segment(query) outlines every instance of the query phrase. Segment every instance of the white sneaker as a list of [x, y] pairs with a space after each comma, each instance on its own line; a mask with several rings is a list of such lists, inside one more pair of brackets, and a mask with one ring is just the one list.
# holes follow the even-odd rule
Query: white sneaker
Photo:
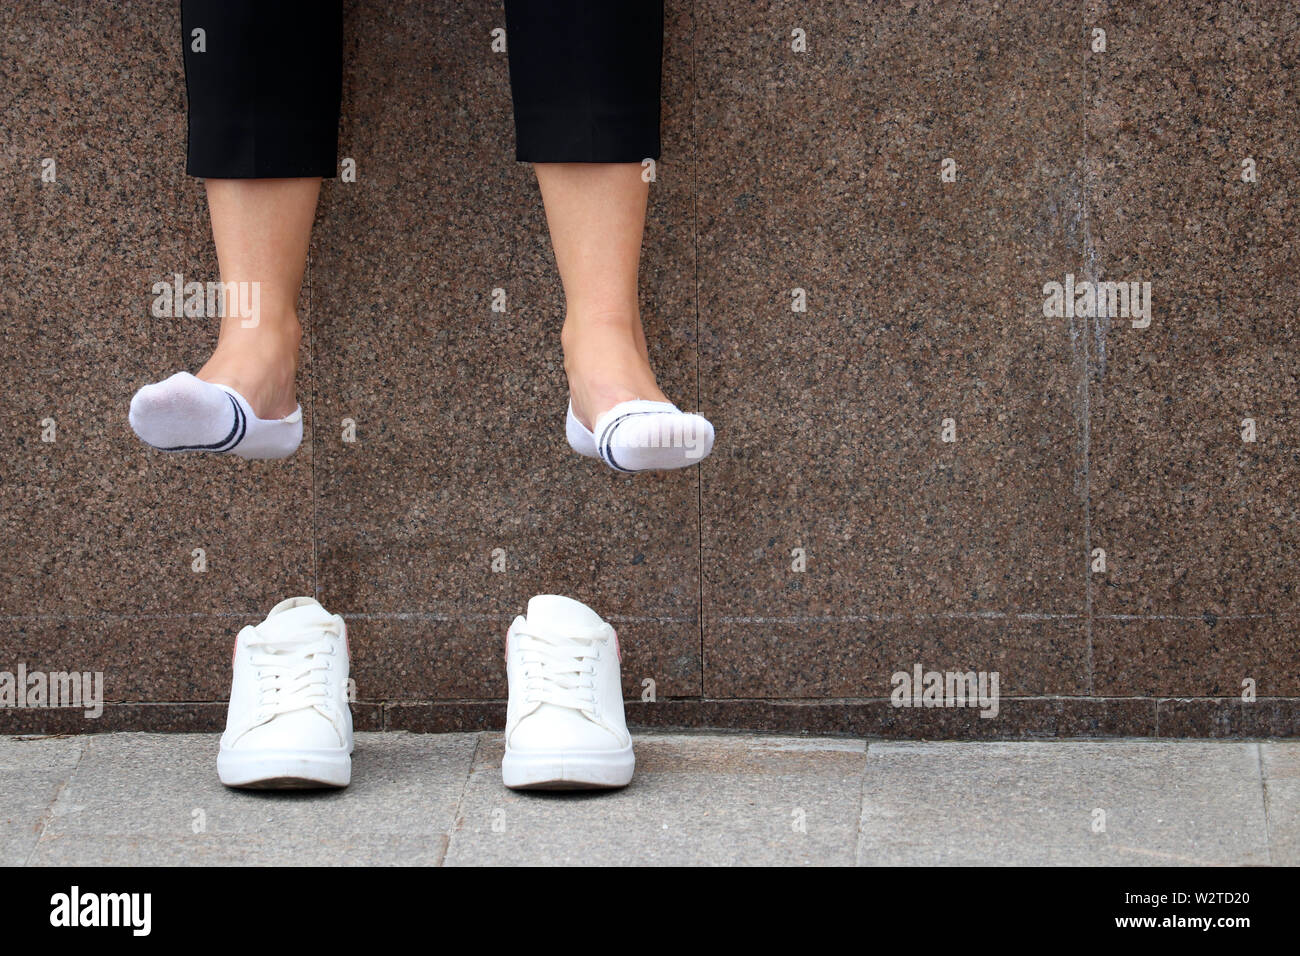
[[261, 624], [243, 628], [237, 637], [233, 659], [233, 678], [226, 730], [221, 739], [217, 773], [222, 783], [232, 787], [271, 788], [345, 787], [350, 781], [353, 728], [347, 693], [349, 663], [345, 624], [340, 616], [328, 614], [318, 602], [308, 597], [294, 597], [277, 604]]
[[517, 617], [508, 631], [506, 652], [509, 694], [502, 775], [505, 786], [515, 789], [572, 789], [624, 787], [631, 781], [635, 760], [624, 717], [617, 637], [613, 628], [581, 602], [557, 595], [538, 595], [529, 600], [526, 616]]

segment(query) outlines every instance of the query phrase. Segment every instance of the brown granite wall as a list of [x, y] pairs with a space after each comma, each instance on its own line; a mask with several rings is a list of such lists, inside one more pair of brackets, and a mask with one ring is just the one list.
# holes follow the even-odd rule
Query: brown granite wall
[[[138, 385], [202, 363], [216, 336], [209, 322], [152, 316], [154, 282], [216, 278], [202, 186], [183, 175], [184, 91], [175, 0], [106, 4], [21, 0], [0, 10], [0, 202], [3, 401], [0, 407], [0, 669], [103, 671], [108, 710], [93, 723], [74, 712], [0, 707], [1, 730], [215, 729], [222, 723], [232, 635], [286, 595], [314, 594], [349, 621], [360, 727], [429, 730], [497, 726], [503, 719], [502, 634], [531, 593], [556, 590], [589, 602], [620, 628], [627, 694], [635, 723], [911, 736], [1294, 735], [1300, 727], [1300, 437], [1300, 251], [1300, 16], [1294, 3], [668, 2], [662, 155], [652, 190], [642, 287], [647, 332], [666, 393], [713, 418], [719, 445], [700, 469], [627, 479], [570, 454], [562, 435], [561, 297], [533, 177], [513, 159], [506, 57], [489, 49], [499, 2], [350, 2], [341, 155], [357, 161], [357, 182], [326, 184], [303, 299], [307, 328], [300, 387], [310, 438], [289, 463], [166, 456], [143, 449], [126, 425], [127, 400]], [[922, 669], [997, 672], [1000, 711], [891, 706], [892, 674]], [[1119, 316], [1045, 317], [1043, 286], [1084, 280], [1150, 282], [1150, 326]]]

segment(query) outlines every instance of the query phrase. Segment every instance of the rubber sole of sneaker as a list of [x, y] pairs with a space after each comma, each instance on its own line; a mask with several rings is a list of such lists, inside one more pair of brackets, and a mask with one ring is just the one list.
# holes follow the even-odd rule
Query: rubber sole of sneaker
[[614, 789], [627, 786], [633, 777], [635, 761], [631, 745], [619, 751], [564, 751], [542, 752], [534, 751], [522, 752], [507, 750], [502, 763], [503, 784], [510, 789], [561, 790]]
[[336, 751], [251, 751], [245, 752], [221, 750], [218, 757], [218, 775], [222, 784], [229, 787], [247, 789], [309, 789], [346, 787], [350, 783], [351, 759], [348, 753]]

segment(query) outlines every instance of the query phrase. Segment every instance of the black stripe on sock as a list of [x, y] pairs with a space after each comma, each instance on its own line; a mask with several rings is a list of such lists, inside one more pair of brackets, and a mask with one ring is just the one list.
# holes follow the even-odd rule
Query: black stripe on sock
[[631, 469], [621, 466], [614, 460], [611, 448], [613, 435], [618, 425], [626, 419], [634, 416], [661, 413], [657, 411], [635, 411], [621, 415], [608, 425], [602, 432], [598, 450], [605, 463], [615, 470], [624, 473], [637, 473], [638, 469]]
[[233, 396], [228, 396], [231, 398], [232, 404], [238, 416], [239, 422], [239, 434], [229, 448], [223, 450], [227, 452], [232, 450], [240, 444], [245, 436], [246, 430], [247, 417], [238, 402]]
[[170, 447], [156, 446], [161, 450], [170, 452], [193, 451], [202, 451], [225, 452], [237, 446], [244, 436], [246, 429], [246, 417], [235, 398], [231, 394], [226, 393], [234, 411], [234, 422], [231, 430], [225, 438], [215, 444], [205, 445], [179, 446]]

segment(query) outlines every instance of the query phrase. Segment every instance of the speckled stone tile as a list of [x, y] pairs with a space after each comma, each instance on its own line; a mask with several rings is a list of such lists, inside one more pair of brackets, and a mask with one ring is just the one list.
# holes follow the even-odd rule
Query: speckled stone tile
[[[150, 0], [125, 7], [75, 8], [49, 3], [23, 3], [18, 17], [6, 9], [0, 56], [6, 64], [7, 87], [0, 97], [0, 240], [9, 251], [0, 270], [0, 329], [7, 383], [0, 404], [0, 483], [6, 495], [0, 517], [0, 561], [5, 569], [0, 614], [78, 616], [99, 613], [263, 611], [286, 593], [311, 592], [310, 454], [307, 448], [289, 463], [245, 463], [237, 459], [167, 455], [144, 448], [126, 423], [129, 399], [138, 386], [202, 364], [216, 341], [216, 319], [153, 317], [154, 284], [181, 272], [186, 281], [216, 279], [216, 263], [200, 184], [184, 176], [184, 89], [178, 3]], [[156, 647], [156, 654], [185, 656], [179, 639]], [[56, 182], [41, 182], [42, 160], [53, 159]], [[196, 548], [206, 551], [207, 571], [191, 570]], [[54, 420], [55, 441], [42, 441], [43, 421]]]
[[837, 618], [772, 619], [743, 617], [715, 619], [710, 627], [706, 652], [709, 695], [721, 697], [863, 698], [891, 696], [897, 673], [911, 676], [917, 663], [926, 671], [997, 673], [998, 693], [1006, 696], [1087, 695], [1086, 623], [1080, 620], [960, 619], [899, 618], [850, 622]]
[[[1034, 697], [1001, 699], [996, 717], [982, 718], [977, 707], [897, 707], [888, 699], [856, 700], [783, 700], [761, 699], [632, 701], [626, 705], [628, 726], [640, 729], [741, 729], [787, 733], [808, 733], [878, 738], [917, 739], [970, 739], [991, 740], [1080, 737], [1144, 737], [1156, 735], [1156, 701], [1135, 698]], [[1207, 735], [1193, 732], [1189, 736]]]
[[[1089, 185], [1090, 273], [1103, 280], [1151, 282], [1151, 325], [1137, 329], [1124, 317], [1088, 321], [1089, 360], [1091, 547], [1106, 549], [1107, 571], [1092, 576], [1097, 692], [1238, 696], [1245, 677], [1256, 679], [1260, 694], [1295, 695], [1300, 576], [1295, 558], [1300, 545], [1300, 460], [1295, 449], [1300, 319], [1298, 213], [1300, 102], [1300, 13], [1292, 2], [1179, 4], [1092, 2], [1088, 18], [1107, 29], [1107, 52], [1088, 54], [1087, 163]], [[1243, 161], [1252, 159], [1257, 182], [1243, 182]], [[1107, 617], [1159, 617], [1159, 621], [1110, 623]], [[1254, 420], [1255, 442], [1243, 441], [1246, 418]]]
[[[444, 619], [418, 614], [392, 616], [361, 614], [348, 618], [353, 673], [361, 699], [379, 696], [386, 700], [442, 698], [455, 699], [496, 698], [504, 700], [508, 692], [503, 652], [505, 636], [513, 615], [467, 615]], [[699, 631], [695, 621], [622, 620], [615, 615], [611, 621], [618, 635], [622, 653], [621, 672], [625, 697], [634, 698], [650, 687], [658, 695], [698, 694]], [[601, 610], [602, 602], [593, 599], [592, 606]], [[522, 600], [517, 613], [525, 611]]]
[[[660, 698], [652, 701], [638, 696], [625, 702], [626, 718], [633, 733], [660, 730], [746, 730], [783, 733], [906, 739], [974, 739], [989, 740], [1084, 737], [1156, 737], [1156, 702], [1151, 699], [1058, 697], [1001, 699], [997, 719], [980, 718], [977, 708], [898, 708], [887, 699], [841, 701], [807, 700]], [[384, 704], [385, 728], [426, 733], [463, 729], [502, 731], [505, 723], [505, 701], [398, 701]], [[1183, 736], [1217, 736], [1208, 729], [1193, 727]]]
[[[360, 627], [361, 640], [385, 646], [382, 680], [402, 696], [494, 696], [502, 691], [504, 627], [534, 593], [559, 592], [587, 601], [606, 617], [670, 622], [664, 627], [638, 627], [633, 657], [654, 663], [655, 677], [679, 693], [699, 690], [698, 474], [692, 470], [629, 479], [572, 453], [564, 440], [565, 387], [559, 341], [563, 302], [532, 168], [515, 162], [506, 57], [489, 48], [490, 31], [505, 24], [500, 6], [401, 3], [386, 7], [383, 17], [354, 2], [345, 14], [347, 61], [340, 153], [357, 163], [357, 182], [328, 184], [314, 241], [312, 303], [315, 339], [318, 560], [322, 599], [341, 613], [418, 615], [417, 622]], [[641, 276], [643, 312], [661, 385], [686, 406], [695, 406], [695, 301], [689, 141], [690, 12], [679, 4], [668, 19], [663, 154], [652, 194]], [[343, 442], [344, 418], [356, 422], [356, 442]], [[503, 290], [505, 311], [492, 311], [495, 289]]]
[[[57, 709], [0, 707], [0, 731], [92, 733], [138, 729], [206, 730], [223, 726], [231, 679], [231, 655], [237, 633], [245, 625], [257, 623], [263, 615], [228, 614], [103, 617], [0, 620], [0, 670], [14, 675], [21, 664], [27, 672], [90, 674], [104, 704], [102, 715], [87, 715], [86, 708]], [[360, 679], [357, 684], [357, 700], [353, 703], [354, 723], [361, 729], [381, 729], [382, 715], [379, 700], [366, 700], [367, 693], [389, 693], [387, 683]], [[371, 662], [367, 653], [354, 645], [352, 653], [353, 677]], [[165, 710], [165, 704], [175, 704], [181, 709]]]
[[503, 730], [505, 723], [506, 702], [502, 701], [405, 701], [389, 702], [384, 705], [384, 729], [419, 733], [440, 733], [455, 731]]
[[1300, 737], [1300, 698], [1260, 698], [1250, 703], [1237, 698], [1172, 698], [1159, 700], [1157, 706], [1158, 735], [1162, 737], [1257, 738]]
[[[86, 718], [83, 708], [0, 708], [0, 733], [39, 734], [100, 734], [122, 732], [172, 733], [219, 733], [225, 729], [228, 708], [226, 701], [190, 702], [106, 702], [102, 716], [92, 721]], [[356, 731], [378, 731], [384, 729], [383, 703], [360, 701], [350, 704]]]
[[125, 732], [218, 732], [224, 729], [228, 706], [223, 702], [191, 702], [181, 703], [159, 702], [123, 703], [107, 702], [99, 719], [88, 721], [82, 708], [0, 708], [0, 733], [25, 734], [82, 734]]
[[[884, 6], [712, 3], [700, 13], [697, 123], [702, 395], [722, 438], [702, 470], [706, 694], [745, 692], [784, 697], [863, 679], [856, 673], [829, 675], [819, 656], [830, 646], [837, 661], [865, 642], [880, 660], [903, 658], [919, 641], [910, 628], [875, 629], [863, 618], [913, 614], [933, 641], [962, 642], [961, 656], [979, 671], [996, 658], [1030, 684], [1076, 692], [1086, 685], [1086, 633], [1059, 627], [1048, 641], [1058, 653], [960, 622], [963, 613], [1077, 615], [1085, 612], [1084, 503], [1077, 475], [1083, 426], [1077, 403], [1083, 359], [1067, 328], [1042, 317], [1040, 289], [1046, 277], [1078, 267], [1081, 248], [1079, 148], [1082, 85], [1072, 16], [1048, 4], [1010, 8], [991, 3]], [[791, 51], [794, 28], [807, 32], [808, 53]], [[945, 157], [956, 162], [956, 182], [940, 181]], [[807, 312], [794, 312], [794, 289], [805, 290]], [[942, 441], [945, 418], [955, 424], [956, 442]], [[767, 622], [797, 621], [789, 631]]]
[[231, 681], [231, 655], [236, 634], [243, 625], [257, 623], [259, 616], [197, 614], [150, 617], [94, 617], [36, 620], [0, 620], [0, 670], [13, 672], [21, 662], [29, 672], [82, 672], [101, 673], [104, 701], [200, 701], [226, 698]]
[[1238, 698], [1250, 687], [1256, 697], [1300, 697], [1300, 668], [1296, 667], [1300, 652], [1295, 624], [1274, 618], [1207, 618], [1199, 620], [1118, 620], [1102, 618], [1093, 623], [1093, 644], [1097, 694], [1108, 696], [1166, 696]]

